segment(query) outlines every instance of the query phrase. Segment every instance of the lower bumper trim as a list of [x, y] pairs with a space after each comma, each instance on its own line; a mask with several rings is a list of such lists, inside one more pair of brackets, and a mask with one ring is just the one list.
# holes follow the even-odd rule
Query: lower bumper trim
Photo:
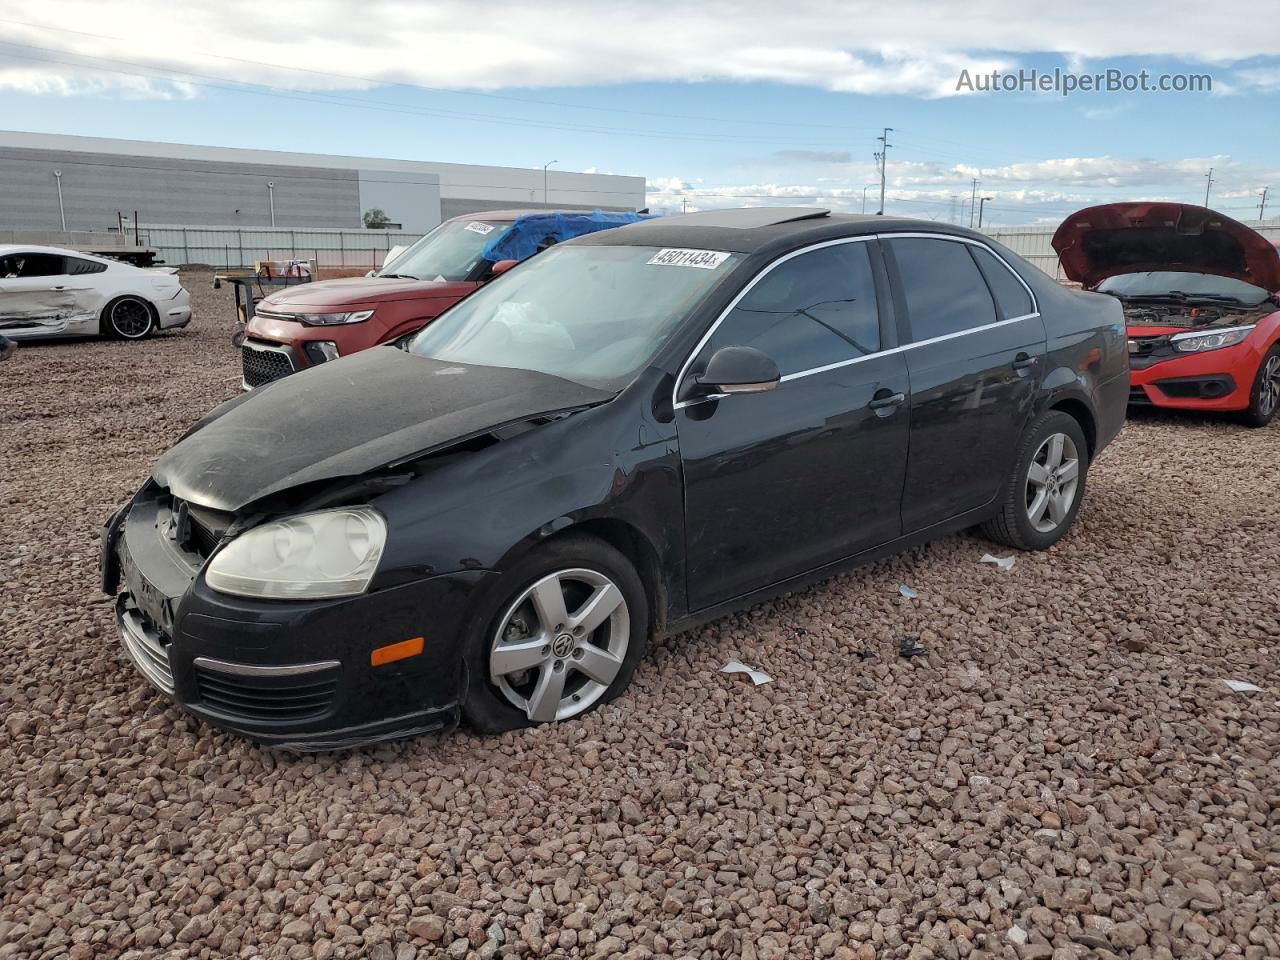
[[446, 732], [457, 727], [461, 715], [457, 702], [428, 710], [410, 713], [368, 724], [324, 730], [291, 732], [287, 733], [256, 730], [228, 722], [226, 718], [204, 710], [197, 704], [181, 704], [193, 715], [217, 727], [248, 738], [263, 745], [298, 752], [318, 752], [359, 748], [391, 740], [405, 738], [431, 732]]

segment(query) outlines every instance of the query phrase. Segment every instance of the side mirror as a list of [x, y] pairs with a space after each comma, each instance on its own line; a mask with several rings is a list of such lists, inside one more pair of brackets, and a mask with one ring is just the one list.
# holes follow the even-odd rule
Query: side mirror
[[507, 259], [495, 262], [490, 271], [490, 278], [494, 278], [516, 266], [519, 261], [514, 259]]
[[775, 360], [756, 348], [745, 346], [727, 346], [719, 349], [711, 357], [704, 372], [694, 378], [695, 383], [706, 393], [739, 394], [764, 392], [773, 389], [780, 383], [780, 372]]

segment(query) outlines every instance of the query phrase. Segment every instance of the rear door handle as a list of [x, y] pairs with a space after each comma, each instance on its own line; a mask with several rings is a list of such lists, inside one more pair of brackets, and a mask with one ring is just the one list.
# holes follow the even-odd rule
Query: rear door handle
[[1012, 363], [1012, 368], [1016, 371], [1023, 371], [1032, 369], [1038, 364], [1038, 359], [1025, 353], [1018, 353], [1015, 357]]
[[874, 411], [880, 416], [888, 416], [900, 405], [905, 401], [905, 394], [900, 392], [891, 394], [887, 389], [878, 390], [873, 398], [868, 404], [868, 408]]

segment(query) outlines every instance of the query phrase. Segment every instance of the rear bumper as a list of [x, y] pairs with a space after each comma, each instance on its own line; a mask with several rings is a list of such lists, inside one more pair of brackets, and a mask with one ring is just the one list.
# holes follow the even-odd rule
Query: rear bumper
[[183, 327], [189, 324], [192, 318], [192, 311], [189, 292], [183, 288], [173, 299], [161, 302], [157, 304], [159, 316], [159, 329], [165, 329]]
[[[217, 594], [204, 585], [201, 559], [195, 563], [167, 538], [168, 514], [162, 500], [141, 495], [104, 527], [101, 561], [105, 591], [117, 594], [116, 621], [122, 650], [150, 685], [206, 723], [268, 745], [310, 750], [345, 748], [450, 727], [457, 723], [463, 626], [474, 589], [489, 575], [482, 570], [440, 575], [346, 599], [321, 601], [260, 601]], [[418, 636], [426, 638], [421, 655], [375, 667], [371, 664], [372, 650]]]

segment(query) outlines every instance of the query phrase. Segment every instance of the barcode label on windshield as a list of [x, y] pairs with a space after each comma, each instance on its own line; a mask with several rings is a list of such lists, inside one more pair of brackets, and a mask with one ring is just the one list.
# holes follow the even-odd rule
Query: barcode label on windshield
[[647, 263], [653, 265], [660, 265], [690, 267], [705, 269], [715, 269], [731, 255], [725, 252], [692, 249], [670, 248], [665, 248], [656, 253]]
[[481, 222], [471, 222], [463, 229], [482, 235], [486, 235], [495, 229], [494, 225]]

